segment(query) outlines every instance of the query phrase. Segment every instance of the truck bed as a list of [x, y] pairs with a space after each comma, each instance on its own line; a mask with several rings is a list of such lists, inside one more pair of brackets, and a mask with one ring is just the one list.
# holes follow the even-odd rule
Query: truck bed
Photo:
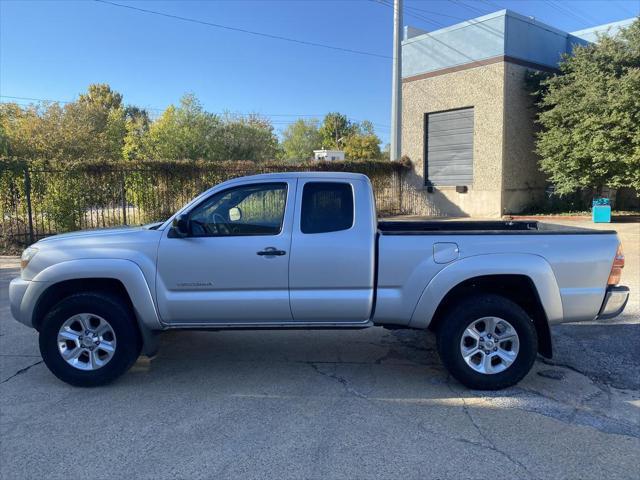
[[474, 221], [442, 220], [428, 220], [417, 218], [410, 218], [406, 219], [378, 220], [378, 230], [381, 235], [503, 235], [507, 234], [522, 235], [536, 234], [540, 235], [559, 234], [569, 235], [600, 234], [615, 234], [614, 230], [598, 230], [579, 227], [575, 227], [532, 221]]

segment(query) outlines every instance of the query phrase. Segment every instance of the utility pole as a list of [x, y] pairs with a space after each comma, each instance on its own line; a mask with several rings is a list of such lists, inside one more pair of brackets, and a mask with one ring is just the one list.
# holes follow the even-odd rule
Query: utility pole
[[401, 77], [402, 59], [401, 55], [402, 19], [402, 0], [394, 0], [393, 60], [392, 75], [392, 92], [391, 115], [391, 129], [390, 160], [395, 161], [400, 160], [401, 156], [401, 128], [402, 106], [402, 86]]

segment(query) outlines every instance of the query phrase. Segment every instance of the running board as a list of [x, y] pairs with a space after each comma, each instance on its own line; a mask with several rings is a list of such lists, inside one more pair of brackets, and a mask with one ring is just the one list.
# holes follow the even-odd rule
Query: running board
[[229, 323], [225, 324], [215, 323], [183, 323], [166, 326], [166, 330], [209, 330], [213, 331], [222, 330], [315, 330], [338, 329], [362, 329], [374, 326], [372, 321], [364, 322], [312, 322], [262, 323]]

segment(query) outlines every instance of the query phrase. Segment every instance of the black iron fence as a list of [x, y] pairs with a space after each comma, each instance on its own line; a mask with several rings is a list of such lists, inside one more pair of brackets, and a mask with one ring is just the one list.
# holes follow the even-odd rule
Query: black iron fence
[[0, 250], [7, 252], [15, 251], [46, 236], [74, 230], [142, 224], [165, 219], [200, 192], [227, 179], [250, 174], [290, 171], [343, 171], [364, 173], [372, 180], [378, 211], [384, 215], [404, 214], [402, 206], [402, 185], [407, 166], [396, 162], [372, 161], [346, 162], [321, 162], [298, 164], [257, 163], [251, 162], [151, 161], [134, 164], [111, 164], [88, 162], [76, 164], [0, 159]]

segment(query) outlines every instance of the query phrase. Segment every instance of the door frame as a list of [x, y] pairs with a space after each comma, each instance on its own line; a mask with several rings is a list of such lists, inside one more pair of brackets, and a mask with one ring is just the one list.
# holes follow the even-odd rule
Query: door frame
[[[259, 184], [270, 184], [279, 183], [286, 184], [286, 191], [285, 210], [280, 233], [273, 235], [226, 235], [221, 238], [238, 238], [242, 237], [257, 238], [265, 238], [267, 244], [269, 238], [281, 238], [288, 235], [288, 239], [284, 242], [287, 246], [287, 308], [291, 312], [289, 288], [289, 266], [292, 232], [293, 228], [298, 180], [294, 177], [281, 177], [279, 178], [264, 178], [248, 180], [225, 182], [197, 197], [174, 215], [169, 222], [179, 214], [188, 214], [213, 196], [232, 189]], [[214, 321], [202, 322], [186, 322], [166, 319], [162, 318], [160, 303], [160, 289], [163, 288], [166, 292], [170, 291], [165, 287], [160, 274], [160, 247], [163, 242], [172, 241], [184, 241], [184, 238], [175, 238], [170, 235], [172, 228], [170, 222], [164, 229], [158, 246], [156, 264], [154, 298], [161, 323], [170, 329], [177, 328], [193, 328], [214, 329], [225, 328], [266, 327], [274, 324], [281, 325], [289, 325], [293, 323], [293, 315], [287, 320], [275, 322], [248, 322], [244, 321], [232, 322], [218, 322]], [[210, 238], [219, 238], [214, 236], [212, 237], [192, 237], [197, 239]]]

